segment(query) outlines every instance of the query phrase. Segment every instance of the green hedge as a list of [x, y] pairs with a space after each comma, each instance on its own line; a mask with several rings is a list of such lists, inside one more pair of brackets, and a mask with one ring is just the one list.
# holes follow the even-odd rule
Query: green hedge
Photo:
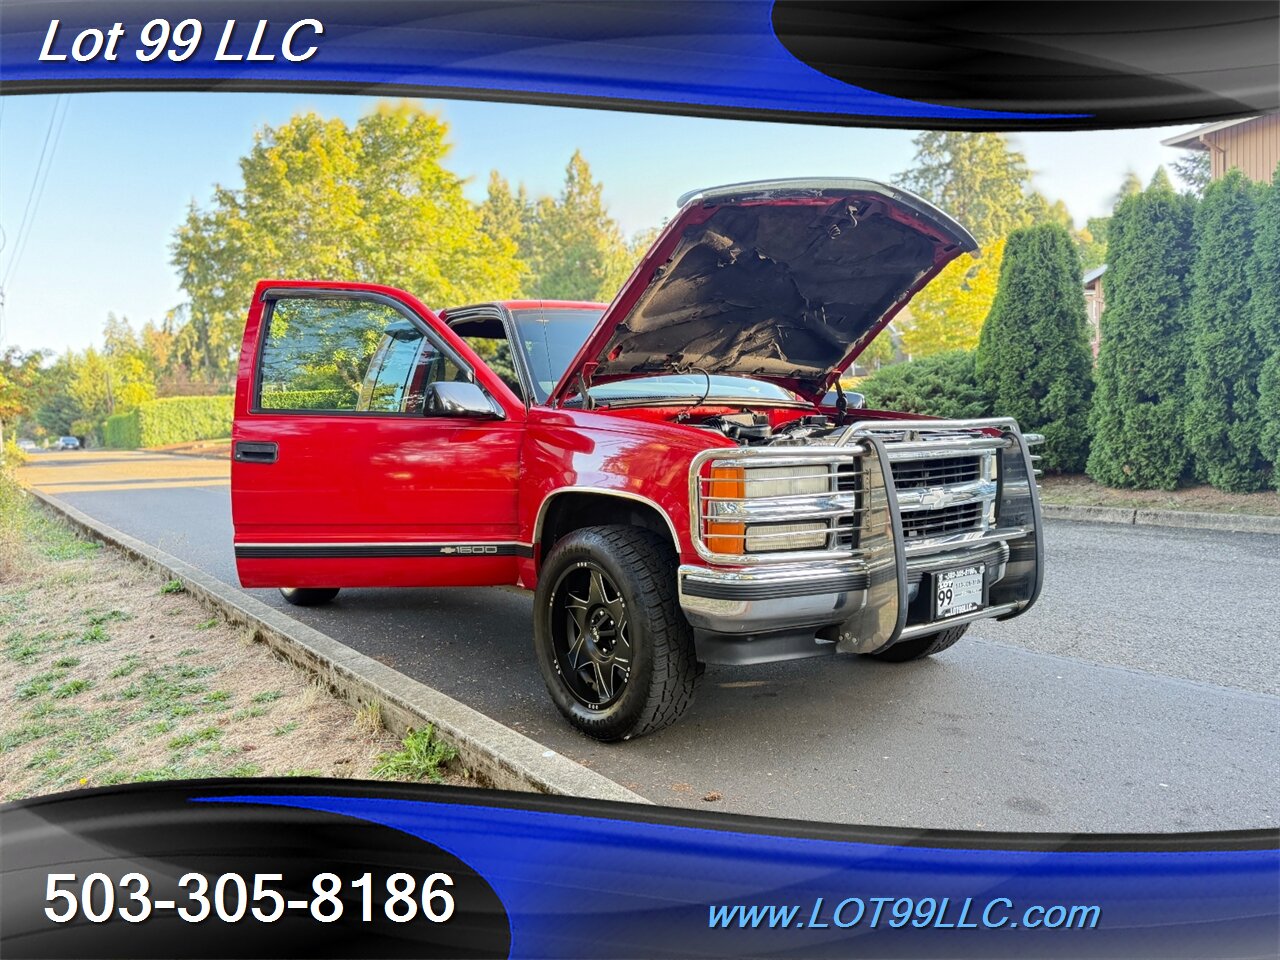
[[265, 410], [354, 410], [358, 398], [356, 393], [349, 389], [322, 389], [299, 391], [276, 391], [263, 389], [261, 396], [261, 408]]
[[859, 383], [857, 389], [863, 393], [870, 408], [909, 413], [949, 419], [965, 419], [992, 415], [991, 402], [977, 385], [974, 352], [957, 350], [939, 353], [911, 361], [883, 367]]
[[134, 411], [109, 417], [104, 426], [104, 439], [109, 448], [155, 447], [197, 440], [230, 437], [234, 398], [230, 396], [164, 398], [143, 403]]
[[127, 413], [116, 414], [107, 418], [103, 426], [103, 435], [105, 447], [116, 449], [134, 449], [141, 446], [140, 431], [140, 419], [138, 410]]

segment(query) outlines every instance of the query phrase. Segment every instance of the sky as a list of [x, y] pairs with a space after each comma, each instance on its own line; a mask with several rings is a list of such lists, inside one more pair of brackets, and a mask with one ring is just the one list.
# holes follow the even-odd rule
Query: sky
[[[95, 93], [58, 96], [0, 96], [0, 312], [0, 345], [63, 351], [99, 343], [108, 311], [128, 317], [136, 326], [162, 317], [184, 299], [169, 259], [169, 241], [191, 202], [208, 204], [215, 184], [239, 185], [237, 159], [251, 148], [254, 130], [308, 110], [353, 121], [377, 104], [377, 98], [330, 95], [214, 93]], [[892, 181], [911, 165], [913, 132], [724, 120], [468, 101], [423, 100], [424, 106], [448, 120], [453, 148], [446, 164], [468, 179], [467, 195], [483, 200], [488, 173], [496, 168], [513, 183], [523, 182], [533, 196], [557, 193], [573, 149], [581, 149], [601, 182], [610, 211], [628, 236], [673, 215], [677, 196], [693, 189], [746, 180], [796, 176], [855, 176]], [[1125, 172], [1133, 169], [1144, 182], [1178, 155], [1159, 141], [1186, 127], [1115, 131], [1011, 134], [1014, 146], [1027, 156], [1037, 190], [1065, 202], [1077, 222], [1107, 213]], [[47, 175], [42, 188], [33, 181], [42, 148], [46, 151]], [[17, 236], [25, 211], [28, 221], [25, 242]], [[62, 123], [49, 126], [56, 106]]]

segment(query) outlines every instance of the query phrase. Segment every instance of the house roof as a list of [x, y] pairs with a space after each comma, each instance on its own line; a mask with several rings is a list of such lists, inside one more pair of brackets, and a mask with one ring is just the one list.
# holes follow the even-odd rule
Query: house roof
[[1086, 285], [1100, 277], [1105, 273], [1108, 265], [1104, 264], [1085, 273], [1082, 279], [1082, 283]]
[[1178, 135], [1161, 140], [1162, 145], [1177, 148], [1197, 150], [1203, 150], [1207, 149], [1201, 138], [1217, 131], [1258, 119], [1257, 115], [1207, 124]]

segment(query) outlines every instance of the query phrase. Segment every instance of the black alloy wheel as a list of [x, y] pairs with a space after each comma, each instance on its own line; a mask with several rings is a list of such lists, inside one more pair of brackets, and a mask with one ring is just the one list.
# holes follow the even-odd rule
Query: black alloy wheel
[[553, 546], [540, 569], [534, 604], [534, 645], [539, 667], [556, 708], [581, 732], [600, 741], [617, 741], [654, 732], [674, 722], [691, 704], [700, 672], [691, 629], [680, 608], [676, 581], [677, 555], [671, 541], [651, 530], [621, 524], [571, 530]]
[[552, 592], [552, 642], [557, 669], [570, 691], [578, 701], [589, 709], [598, 710], [607, 708], [621, 697], [629, 678], [632, 664], [632, 649], [628, 634], [628, 610], [622, 593], [606, 571], [592, 561], [579, 561], [561, 575]]

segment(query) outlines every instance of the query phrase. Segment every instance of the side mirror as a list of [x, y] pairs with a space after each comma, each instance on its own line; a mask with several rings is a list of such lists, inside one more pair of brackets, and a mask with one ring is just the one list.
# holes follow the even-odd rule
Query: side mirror
[[425, 409], [428, 416], [459, 417], [493, 419], [501, 417], [500, 412], [481, 387], [471, 382], [435, 381], [429, 384], [425, 400]]

